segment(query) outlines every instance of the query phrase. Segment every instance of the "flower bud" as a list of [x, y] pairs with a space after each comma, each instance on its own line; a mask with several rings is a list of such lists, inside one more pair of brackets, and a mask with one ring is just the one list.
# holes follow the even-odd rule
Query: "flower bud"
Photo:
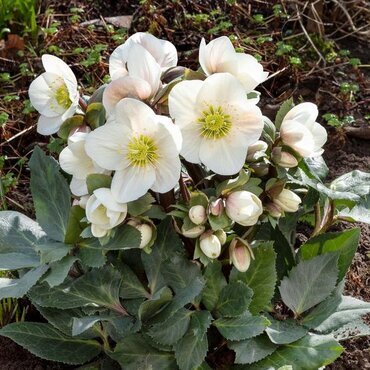
[[196, 225], [200, 225], [206, 222], [207, 218], [205, 207], [204, 207], [201, 205], [197, 205], [192, 207], [191, 207], [188, 213], [190, 220]]
[[268, 203], [265, 207], [268, 212], [271, 216], [276, 218], [280, 218], [282, 214], [282, 211], [280, 207], [276, 204], [272, 202], [273, 203]]
[[251, 169], [253, 169], [256, 176], [261, 177], [265, 176], [268, 174], [269, 170], [269, 165], [266, 163], [253, 163], [249, 165]]
[[287, 152], [283, 151], [281, 147], [275, 147], [272, 152], [272, 159], [274, 163], [284, 168], [293, 168], [297, 166], [298, 162], [296, 158], [291, 154]]
[[232, 263], [238, 271], [243, 272], [247, 271], [250, 265], [251, 259], [254, 259], [253, 251], [252, 250], [246, 241], [241, 239], [237, 237], [238, 238], [234, 238], [229, 247], [229, 253], [230, 263]]
[[298, 209], [301, 202], [301, 198], [292, 191], [287, 189], [283, 189], [280, 194], [275, 197], [274, 196], [273, 202], [283, 210], [283, 211], [288, 212], [296, 212]]
[[221, 245], [224, 245], [226, 243], [227, 237], [227, 236], [224, 230], [220, 229], [222, 230], [219, 230], [215, 231], [214, 236], [215, 234], [220, 241]]
[[239, 224], [245, 226], [251, 226], [257, 223], [259, 217], [263, 212], [262, 202], [260, 200], [256, 195], [250, 192], [246, 191], [238, 191], [229, 195], [226, 200], [226, 212], [229, 218]]
[[153, 231], [151, 226], [143, 223], [136, 226], [136, 228], [141, 234], [141, 240], [139, 248], [142, 249], [146, 247], [150, 242], [153, 236]]
[[190, 238], [196, 238], [203, 234], [205, 230], [205, 226], [202, 225], [198, 225], [198, 226], [192, 228], [188, 230], [184, 230], [183, 226], [181, 230], [181, 231], [184, 236]]
[[202, 235], [204, 236], [200, 238], [200, 247], [203, 253], [208, 257], [212, 259], [219, 257], [219, 256], [221, 252], [221, 243], [219, 239], [216, 235], [210, 234], [208, 232]]
[[247, 158], [246, 156], [247, 161], [252, 162], [250, 161], [255, 161], [259, 159], [259, 155], [262, 151], [262, 153], [266, 151], [268, 147], [268, 145], [266, 142], [259, 140], [258, 141], [248, 147]]
[[224, 204], [222, 199], [217, 199], [215, 200], [210, 202], [208, 209], [209, 214], [210, 214], [217, 217], [221, 215], [224, 209]]

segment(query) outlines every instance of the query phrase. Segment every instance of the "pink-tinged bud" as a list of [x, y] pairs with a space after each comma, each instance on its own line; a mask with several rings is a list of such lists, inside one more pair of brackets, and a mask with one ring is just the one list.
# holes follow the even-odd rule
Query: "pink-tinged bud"
[[266, 142], [259, 140], [258, 141], [248, 147], [247, 157], [246, 158], [248, 162], [250, 162], [258, 160], [263, 153], [267, 151], [268, 145]]
[[202, 205], [198, 205], [191, 207], [188, 213], [190, 219], [192, 223], [193, 223], [196, 225], [200, 225], [206, 222], [207, 219], [206, 210]]
[[214, 216], [219, 216], [223, 213], [224, 209], [224, 203], [223, 199], [217, 199], [214, 201], [210, 202], [208, 209], [209, 214], [210, 214]]
[[216, 235], [210, 234], [207, 231], [200, 239], [200, 247], [203, 253], [208, 257], [212, 259], [218, 258], [221, 252], [221, 243], [219, 239]]
[[280, 194], [273, 198], [273, 202], [283, 210], [283, 211], [288, 212], [296, 212], [298, 209], [301, 202], [301, 198], [292, 191], [287, 189], [283, 189]]
[[265, 207], [269, 214], [270, 215], [273, 217], [278, 218], [280, 218], [282, 214], [282, 210], [281, 209], [277, 204], [273, 203], [268, 203]]
[[291, 154], [287, 152], [283, 151], [281, 147], [275, 147], [272, 152], [272, 159], [274, 163], [284, 168], [293, 168], [297, 166], [298, 164], [298, 160]]
[[188, 230], [186, 230], [182, 227], [181, 231], [184, 236], [188, 238], [196, 238], [203, 234], [205, 230], [205, 226], [201, 225], [199, 225], [197, 226], [192, 228]]
[[231, 241], [229, 248], [229, 253], [230, 263], [232, 263], [238, 271], [243, 272], [247, 271], [250, 265], [251, 259], [254, 259], [253, 251], [252, 250], [246, 241], [240, 238], [236, 237]]
[[218, 230], [214, 232], [214, 236], [215, 234], [220, 241], [221, 245], [224, 245], [226, 243], [227, 237], [227, 236], [224, 230]]
[[228, 196], [226, 200], [226, 213], [230, 219], [239, 224], [246, 226], [250, 226], [255, 225], [258, 221], [259, 217], [263, 212], [262, 202], [260, 200], [256, 195], [250, 192], [246, 191], [236, 191]]

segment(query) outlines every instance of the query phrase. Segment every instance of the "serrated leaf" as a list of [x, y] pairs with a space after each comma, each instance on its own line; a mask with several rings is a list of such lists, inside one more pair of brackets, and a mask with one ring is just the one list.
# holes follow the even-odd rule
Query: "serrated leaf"
[[59, 166], [56, 160], [52, 157], [48, 157], [39, 147], [35, 147], [31, 158], [29, 162], [29, 166], [31, 170], [31, 190], [36, 213], [36, 217], [39, 224], [49, 237], [57, 241], [63, 242], [65, 237], [68, 222], [71, 198], [69, 187], [65, 179], [59, 171]]
[[49, 267], [46, 265], [42, 265], [33, 269], [32, 269], [25, 273], [22, 277], [18, 279], [0, 278], [0, 299], [7, 298], [22, 298], [37, 282], [48, 269]]
[[338, 358], [343, 351], [343, 347], [330, 336], [324, 336], [307, 334], [308, 335], [293, 343], [282, 346], [269, 356], [262, 360], [248, 367], [249, 370], [264, 370], [272, 368], [276, 368], [291, 364], [293, 370], [301, 370], [316, 369], [334, 362], [335, 359]]
[[49, 270], [45, 276], [42, 280], [48, 283], [50, 287], [53, 287], [62, 284], [68, 275], [69, 272], [74, 263], [77, 259], [75, 256], [66, 256], [61, 260], [57, 262], [52, 263]]
[[272, 145], [275, 141], [276, 135], [276, 130], [275, 126], [271, 120], [268, 117], [264, 116], [263, 117], [264, 127], [263, 129], [262, 136], [268, 144]]
[[241, 281], [234, 281], [236, 282], [231, 282], [226, 286], [222, 290], [220, 294], [219, 299], [215, 308], [216, 312], [223, 317], [231, 317], [240, 316], [248, 307], [251, 301], [253, 295], [253, 291], [244, 283]]
[[322, 181], [326, 178], [329, 172], [329, 170], [322, 156], [317, 156], [319, 157], [304, 158], [304, 161], [307, 167], [312, 174], [317, 178]]
[[161, 344], [168, 345], [173, 345], [181, 339], [187, 331], [189, 327], [190, 322], [190, 318], [192, 311], [182, 308], [167, 320], [162, 323], [156, 324], [149, 329], [148, 333], [152, 339]]
[[283, 102], [276, 115], [275, 120], [275, 127], [279, 130], [285, 116], [294, 106], [293, 98], [291, 98]]
[[169, 352], [160, 351], [148, 344], [141, 334], [133, 334], [128, 336], [118, 343], [113, 353], [109, 353], [109, 356], [115, 360], [126, 370], [145, 370], [152, 369], [171, 370], [176, 369], [176, 363], [173, 353]]
[[37, 255], [31, 256], [33, 255], [27, 255], [19, 253], [8, 253], [4, 254], [0, 254], [0, 271], [5, 271], [16, 270], [26, 268], [36, 267], [40, 265], [40, 259]]
[[329, 188], [337, 192], [349, 192], [357, 194], [359, 196], [367, 196], [370, 192], [370, 173], [359, 171], [361, 170], [355, 170], [345, 174], [332, 181]]
[[96, 190], [100, 188], [109, 188], [111, 187], [112, 177], [108, 175], [104, 174], [91, 174], [87, 176], [86, 181], [87, 186], [89, 194], [91, 194]]
[[105, 251], [100, 249], [85, 248], [80, 246], [78, 250], [76, 255], [84, 265], [91, 267], [97, 268], [102, 267], [105, 265], [106, 261]]
[[271, 342], [267, 336], [262, 334], [254, 338], [244, 340], [237, 342], [229, 342], [228, 345], [229, 348], [235, 351], [236, 356], [235, 361], [236, 364], [250, 364], [259, 361], [264, 358], [273, 353], [278, 347], [277, 345]]
[[297, 315], [301, 314], [327, 298], [334, 289], [336, 284], [338, 272], [337, 263], [338, 256], [332, 252], [324, 255], [317, 256], [307, 261], [302, 261], [290, 271], [289, 276], [284, 278], [281, 283], [279, 289], [283, 302]]
[[97, 102], [93, 102], [88, 104], [85, 117], [85, 120], [92, 129], [95, 129], [99, 127], [104, 124], [106, 114], [105, 109], [102, 103]]
[[42, 264], [43, 263], [50, 263], [54, 262], [59, 261], [68, 254], [71, 250], [71, 246], [60, 242], [45, 240], [44, 244], [40, 244], [35, 246], [35, 250], [39, 252], [40, 254]]
[[74, 317], [72, 323], [72, 336], [77, 336], [85, 332], [89, 329], [91, 328], [98, 322], [111, 319], [109, 315], [96, 315], [96, 316]]
[[82, 364], [97, 356], [101, 351], [101, 346], [96, 340], [86, 340], [68, 337], [49, 324], [42, 323], [20, 322], [10, 324], [0, 330], [0, 335], [8, 337], [37, 356], [47, 360], [58, 361], [70, 364]]
[[251, 172], [242, 169], [239, 173], [237, 177], [232, 179], [226, 180], [217, 185], [216, 190], [216, 194], [217, 196], [224, 195], [228, 193], [232, 190], [236, 190], [240, 187], [244, 185], [248, 182], [250, 178]]
[[343, 325], [338, 329], [332, 332], [331, 333], [336, 340], [340, 341], [347, 340], [352, 338], [356, 338], [364, 336], [369, 336], [370, 334], [370, 326], [363, 321], [362, 319], [358, 319], [347, 323]]
[[192, 316], [189, 329], [183, 338], [179, 340], [174, 348], [176, 360], [181, 370], [191, 370], [202, 364], [208, 350], [207, 330], [211, 324], [212, 316], [208, 311], [195, 311]]
[[143, 297], [144, 298], [149, 298], [150, 296], [138, 278], [128, 265], [121, 262], [118, 266], [119, 271], [121, 272], [122, 278], [120, 290], [120, 297], [124, 299], [130, 299]]
[[275, 290], [275, 286], [277, 278], [276, 267], [276, 255], [272, 242], [266, 242], [258, 245], [257, 247], [253, 248], [253, 251], [255, 258], [246, 272], [240, 272], [234, 268], [231, 273], [230, 278], [231, 281], [235, 281], [239, 280], [244, 282], [248, 287], [252, 289], [254, 293], [248, 309], [252, 314], [256, 314], [269, 306]]
[[353, 229], [335, 233], [328, 233], [316, 236], [310, 239], [304, 244], [301, 247], [298, 254], [302, 260], [308, 260], [315, 256], [333, 252], [337, 252], [339, 256], [338, 261], [338, 280], [343, 280], [355, 254], [359, 242], [360, 234], [360, 229], [355, 228]]
[[268, 317], [272, 325], [266, 328], [266, 333], [271, 341], [276, 344], [288, 344], [298, 340], [306, 335], [308, 331], [305, 327], [299, 325], [293, 320], [288, 319], [283, 321], [276, 320]]
[[209, 264], [208, 264], [204, 271], [205, 286], [202, 292], [202, 302], [208, 310], [212, 311], [216, 305], [221, 291], [227, 284], [227, 283], [222, 271], [222, 265], [220, 261], [216, 260]]
[[247, 312], [243, 315], [238, 317], [232, 318], [221, 318], [214, 321], [213, 324], [226, 339], [233, 341], [237, 341], [252, 338], [262, 333], [265, 329], [270, 323], [270, 322], [266, 317], [262, 316], [253, 316]]
[[81, 224], [81, 220], [85, 217], [85, 210], [79, 206], [72, 206], [70, 210], [70, 211], [66, 232], [64, 242], [67, 244], [73, 244], [77, 242], [80, 238], [80, 236], [84, 228]]
[[166, 305], [170, 302], [172, 298], [172, 292], [168, 287], [164, 287], [158, 291], [149, 299], [144, 301], [140, 306], [138, 313], [138, 315], [141, 321], [146, 321], [161, 311], [165, 305]]
[[128, 213], [132, 216], [137, 216], [141, 215], [150, 209], [152, 204], [155, 200], [151, 194], [150, 193], [146, 193], [145, 195], [134, 201], [128, 203]]
[[339, 218], [347, 220], [351, 222], [361, 222], [370, 224], [370, 196], [369, 196], [360, 200], [359, 204], [355, 205], [352, 209], [348, 208], [349, 207], [340, 210], [337, 215]]

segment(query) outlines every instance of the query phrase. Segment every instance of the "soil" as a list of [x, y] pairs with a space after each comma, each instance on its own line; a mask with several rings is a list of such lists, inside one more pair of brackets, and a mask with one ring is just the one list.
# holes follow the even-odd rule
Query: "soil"
[[[176, 44], [180, 53], [179, 64], [196, 67], [197, 49], [201, 35], [208, 38], [207, 29], [208, 24], [198, 25], [189, 21], [186, 15], [198, 13], [209, 13], [219, 4], [224, 14], [228, 12], [234, 27], [217, 35], [235, 33], [240, 39], [257, 26], [247, 23], [245, 14], [231, 11], [224, 1], [216, 2], [211, 0], [174, 2], [170, 1], [146, 1], [139, 7], [139, 1], [73, 0], [67, 3], [54, 0], [43, 0], [41, 7], [43, 12], [51, 5], [58, 14], [68, 13], [71, 7], [75, 6], [84, 8], [84, 20], [99, 18], [99, 16], [134, 15], [132, 27], [129, 32], [150, 30], [159, 37], [166, 38]], [[364, 118], [369, 100], [368, 96], [359, 94], [356, 101], [344, 101], [338, 93], [340, 84], [348, 78], [357, 83], [366, 91], [368, 72], [364, 69], [358, 71], [344, 67], [321, 69], [306, 74], [286, 69], [268, 55], [269, 49], [262, 51], [264, 66], [272, 73], [282, 70], [279, 75], [261, 86], [260, 92], [265, 96], [260, 105], [266, 115], [273, 117], [280, 103], [291, 96], [318, 103], [321, 114], [328, 112], [342, 116], [348, 114], [353, 115], [356, 120], [355, 126], [369, 128], [369, 123]], [[370, 171], [370, 149], [369, 140], [360, 139], [365, 135], [357, 133], [352, 137], [351, 131], [329, 129], [329, 140], [325, 147], [324, 157], [330, 170], [328, 181], [354, 169]], [[357, 224], [361, 229], [361, 238], [359, 247], [347, 276], [345, 293], [370, 302], [370, 225]], [[7, 338], [0, 337], [0, 348], [3, 348], [0, 357], [0, 370], [22, 370], [70, 369], [74, 367], [39, 359]], [[363, 337], [342, 343], [346, 350], [335, 363], [326, 367], [327, 369], [350, 370], [370, 369], [370, 337]], [[104, 32], [97, 31], [93, 40], [88, 40], [81, 30], [64, 22], [64, 18], [58, 18], [64, 23], [57, 37], [50, 41], [68, 51], [79, 45], [87, 47], [93, 43], [110, 43], [106, 55], [116, 47]], [[9, 207], [33, 216], [32, 201], [29, 190], [29, 175], [27, 170], [19, 174], [17, 188], [8, 195]], [[28, 157], [33, 147], [37, 144], [46, 147], [45, 137], [38, 136], [33, 129], [12, 142], [8, 147], [0, 148], [0, 153], [12, 157]], [[15, 107], [10, 115], [14, 123], [14, 131], [1, 131], [6, 139], [23, 129], [35, 124], [37, 114], [22, 114], [22, 108]], [[350, 49], [354, 57], [359, 57], [365, 65], [369, 63], [368, 45], [355, 39], [346, 38], [341, 41], [341, 48]], [[78, 78], [83, 80], [85, 71], [79, 64], [79, 60], [67, 53], [64, 59], [73, 66]], [[93, 81], [100, 81], [107, 72], [107, 63], [101, 63], [97, 69], [94, 65], [90, 70]], [[22, 100], [26, 98], [26, 92], [30, 79], [22, 77], [18, 82], [16, 87]], [[7, 71], [13, 74], [18, 73], [18, 63], [0, 64], [0, 72]], [[264, 1], [253, 1], [255, 12], [263, 12], [266, 5]], [[353, 227], [353, 224], [342, 223], [335, 226], [335, 231]], [[40, 72], [40, 66], [31, 59], [32, 71], [36, 73]], [[281, 31], [279, 24], [267, 32], [286, 32], [288, 27]], [[307, 236], [304, 229], [299, 235], [300, 242], [304, 242]], [[253, 53], [260, 50], [246, 48], [246, 52]], [[87, 86], [91, 82], [84, 79], [81, 84]], [[43, 14], [38, 19], [46, 20]], [[224, 357], [231, 353], [226, 351]], [[244, 2], [240, 0], [241, 8]]]

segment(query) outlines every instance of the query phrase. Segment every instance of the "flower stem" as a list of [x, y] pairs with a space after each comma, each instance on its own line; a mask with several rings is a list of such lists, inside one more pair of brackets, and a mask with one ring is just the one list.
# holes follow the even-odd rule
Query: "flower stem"
[[81, 96], [79, 99], [79, 105], [81, 109], [85, 112], [86, 112], [87, 106], [87, 104]]
[[183, 178], [182, 174], [180, 174], [179, 185], [180, 185], [180, 189], [183, 199], [186, 203], [190, 200], [190, 194], [186, 185]]

